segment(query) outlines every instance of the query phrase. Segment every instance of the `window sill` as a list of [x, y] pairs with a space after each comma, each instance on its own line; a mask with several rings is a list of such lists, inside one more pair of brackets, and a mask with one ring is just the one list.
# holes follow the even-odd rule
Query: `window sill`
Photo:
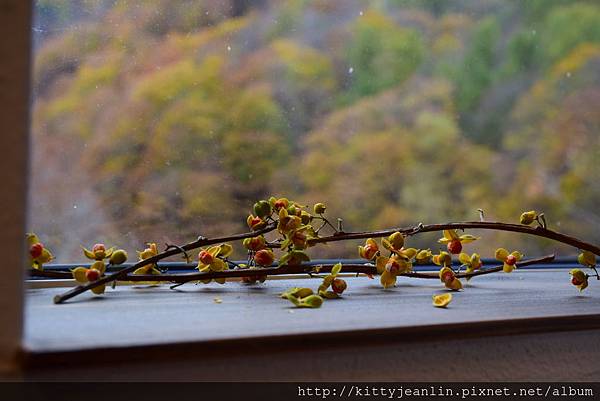
[[259, 353], [276, 353], [296, 350], [306, 354], [341, 347], [390, 346], [431, 341], [448, 341], [600, 329], [600, 296], [597, 291], [587, 291], [580, 295], [569, 283], [564, 269], [538, 271], [515, 271], [511, 275], [499, 274], [479, 277], [466, 284], [466, 291], [454, 294], [454, 300], [446, 310], [431, 306], [431, 294], [442, 291], [438, 282], [401, 279], [397, 288], [382, 291], [377, 280], [349, 277], [345, 299], [328, 301], [319, 310], [297, 309], [278, 297], [283, 290], [296, 286], [307, 286], [305, 279], [272, 280], [258, 287], [246, 287], [239, 283], [199, 285], [188, 284], [173, 292], [168, 286], [137, 288], [122, 286], [102, 297], [83, 295], [62, 305], [52, 305], [51, 298], [64, 289], [56, 288], [30, 289], [27, 296], [25, 344], [25, 364], [30, 367], [83, 366], [129, 362], [143, 363], [229, 357]]

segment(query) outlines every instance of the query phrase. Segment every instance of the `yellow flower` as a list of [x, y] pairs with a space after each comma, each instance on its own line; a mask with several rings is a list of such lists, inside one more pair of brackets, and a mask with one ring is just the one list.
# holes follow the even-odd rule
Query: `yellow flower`
[[[72, 270], [73, 277], [78, 283], [83, 284], [96, 281], [104, 275], [106, 268], [104, 263], [101, 259], [100, 261], [96, 261], [88, 268], [82, 267], [78, 267]], [[101, 294], [105, 292], [105, 284], [92, 288], [91, 291], [96, 294]]]
[[504, 272], [509, 273], [513, 271], [516, 266], [516, 263], [523, 258], [523, 254], [517, 251], [513, 251], [510, 255], [507, 250], [503, 248], [498, 248], [495, 252], [495, 258], [500, 261], [504, 262], [503, 269]]
[[294, 215], [290, 215], [285, 207], [279, 210], [279, 220], [277, 228], [280, 233], [285, 235], [301, 227], [302, 223], [301, 217]]
[[50, 251], [42, 244], [36, 234], [32, 233], [27, 233], [26, 237], [29, 248], [30, 263], [32, 267], [37, 270], [43, 270], [43, 264], [48, 263], [54, 259], [54, 257]]
[[287, 299], [290, 295], [297, 298], [304, 298], [308, 296], [313, 295], [313, 290], [309, 288], [305, 288], [295, 287], [286, 291], [281, 294], [281, 298]]
[[303, 298], [298, 298], [292, 295], [288, 295], [286, 298], [293, 303], [296, 307], [311, 308], [320, 308], [323, 303], [323, 299], [321, 296], [313, 294]]
[[[157, 255], [158, 251], [156, 243], [146, 243], [147, 247], [142, 251], [137, 251], [140, 262], [141, 261]], [[135, 270], [132, 274], [161, 274], [160, 270], [158, 270], [156, 263], [152, 263], [141, 267]]]
[[[344, 292], [347, 287], [347, 283], [343, 280], [336, 277], [341, 272], [342, 266], [341, 262], [333, 266], [330, 274], [324, 277], [322, 284], [319, 286], [318, 291], [319, 296], [329, 299], [333, 299], [337, 298]], [[328, 289], [331, 285], [331, 290]]]
[[253, 231], [256, 231], [266, 227], [267, 223], [266, 221], [259, 217], [251, 214], [247, 217], [247, 224], [249, 228]]
[[316, 203], [313, 208], [314, 213], [317, 214], [321, 214], [325, 213], [326, 209], [326, 205], [323, 203]]
[[457, 291], [462, 289], [462, 284], [460, 280], [456, 277], [454, 272], [451, 268], [446, 266], [439, 270], [439, 275], [440, 279], [444, 284], [448, 288]]
[[[224, 259], [231, 255], [233, 248], [230, 244], [222, 244], [209, 247], [207, 250], [203, 249], [199, 251], [197, 269], [201, 272], [208, 272], [210, 271], [217, 272], [229, 269], [228, 263]], [[227, 280], [224, 278], [215, 278], [214, 281], [220, 284], [224, 284]], [[210, 283], [212, 279], [200, 280], [205, 284]]]
[[286, 198], [281, 198], [277, 199], [273, 197], [269, 198], [269, 202], [272, 207], [275, 211], [278, 211], [282, 209], [287, 209], [290, 203], [288, 199]]
[[266, 241], [265, 237], [261, 235], [261, 236], [254, 237], [250, 238], [247, 238], [243, 240], [243, 246], [247, 249], [253, 251], [258, 251], [262, 249], [266, 248]]
[[452, 298], [452, 294], [450, 293], [445, 293], [443, 294], [435, 294], [432, 296], [433, 302], [433, 306], [443, 308], [445, 307], [451, 302]]
[[452, 254], [459, 254], [462, 250], [462, 244], [464, 244], [472, 242], [480, 238], [467, 234], [459, 236], [455, 230], [443, 230], [443, 238], [439, 239], [438, 242], [443, 244], [447, 244], [448, 251]]
[[451, 266], [452, 262], [452, 258], [450, 254], [444, 251], [442, 251], [437, 255], [433, 255], [432, 258], [433, 263], [440, 266]]
[[385, 237], [381, 240], [383, 247], [391, 252], [397, 253], [404, 245], [404, 236], [399, 232], [395, 232], [386, 239]]
[[[417, 249], [413, 248], [404, 248], [405, 241], [404, 240], [404, 236], [399, 232], [395, 232], [386, 239], [382, 238], [382, 246], [392, 253], [392, 257], [387, 259], [386, 263], [393, 258], [395, 260], [405, 262], [400, 264], [400, 270], [398, 274], [412, 270], [412, 260], [417, 254]], [[391, 272], [394, 272], [395, 267], [395, 263], [392, 263], [394, 267]]]
[[201, 250], [198, 255], [198, 262], [197, 269], [201, 272], [212, 271], [216, 272], [228, 269], [227, 263], [219, 257], [222, 249], [222, 245], [215, 245], [205, 250]]
[[377, 254], [379, 250], [377, 243], [374, 239], [370, 238], [368, 239], [367, 239], [364, 246], [359, 246], [358, 248], [360, 257], [368, 260], [372, 260]]
[[89, 259], [94, 260], [102, 260], [106, 258], [110, 258], [114, 252], [115, 248], [113, 247], [107, 250], [104, 244], [98, 243], [93, 246], [91, 251], [84, 247], [82, 247], [84, 255]]
[[578, 288], [580, 292], [584, 290], [588, 285], [588, 275], [579, 269], [573, 269], [568, 273], [572, 276], [571, 283], [574, 285]]
[[[474, 253], [470, 256], [465, 253], [460, 253], [459, 257], [459, 261], [466, 267], [466, 274], [472, 273], [476, 270], [478, 270], [482, 265], [481, 259], [479, 254]], [[467, 277], [467, 281], [471, 278]]]
[[302, 224], [308, 224], [313, 220], [313, 216], [309, 213], [303, 210], [302, 210], [300, 214], [300, 216]]
[[291, 302], [298, 307], [314, 308], [318, 308], [322, 305], [323, 301], [322, 297], [313, 293], [312, 289], [308, 288], [303, 288], [295, 287], [286, 291], [281, 294], [281, 298], [287, 299]]
[[587, 251], [584, 251], [578, 255], [578, 263], [584, 266], [592, 268], [596, 266], [596, 255], [591, 252]]
[[157, 255], [158, 253], [157, 247], [156, 243], [147, 243], [147, 248], [146, 248], [142, 251], [138, 251], [138, 256], [140, 260], [143, 260]]
[[376, 260], [376, 265], [377, 273], [381, 275], [380, 280], [383, 287], [387, 288], [395, 285], [397, 280], [398, 275], [412, 271], [412, 264], [409, 258], [397, 254], [395, 254], [390, 257], [379, 256]]
[[538, 216], [536, 211], [532, 210], [532, 211], [525, 212], [521, 214], [520, 219], [520, 224], [529, 225], [534, 222], [537, 218]]
[[415, 261], [419, 264], [426, 264], [430, 262], [433, 256], [431, 250], [429, 249], [424, 249], [426, 250], [421, 250], [417, 253], [415, 257]]

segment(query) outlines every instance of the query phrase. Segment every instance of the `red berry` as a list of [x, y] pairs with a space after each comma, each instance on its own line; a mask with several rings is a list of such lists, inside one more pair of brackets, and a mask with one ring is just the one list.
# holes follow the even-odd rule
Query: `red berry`
[[576, 286], [583, 284], [583, 282], [582, 282], [575, 277], [572, 277], [571, 283]]
[[365, 259], [371, 260], [375, 255], [378, 250], [378, 249], [377, 245], [369, 244], [368, 244], [364, 247], [364, 251]]
[[292, 238], [292, 243], [298, 247], [302, 247], [306, 245], [307, 239], [307, 235], [302, 232], [298, 231], [296, 232], [295, 232]]
[[288, 202], [282, 199], [278, 200], [274, 203], [274, 205], [275, 209], [278, 210], [282, 208], [287, 208]]
[[214, 258], [211, 254], [204, 250], [203, 250], [199, 252], [199, 258], [200, 262], [206, 265], [207, 265], [211, 264], [214, 260]]
[[44, 246], [42, 243], [34, 243], [30, 248], [29, 252], [31, 256], [31, 257], [36, 258], [40, 256], [41, 256], [42, 252], [43, 252]]
[[337, 294], [342, 294], [345, 290], [347, 288], [347, 284], [344, 280], [340, 279], [334, 279], [332, 283], [332, 290]]
[[86, 273], [86, 277], [90, 282], [98, 280], [100, 277], [100, 271], [99, 271], [96, 269], [89, 269]]
[[101, 243], [98, 243], [94, 245], [92, 249], [93, 252], [104, 251], [106, 250], [105, 245]]
[[248, 245], [249, 249], [252, 250], [257, 251], [265, 247], [265, 242], [264, 238], [260, 237], [254, 237], [249, 240]]
[[394, 274], [399, 272], [400, 268], [400, 266], [398, 262], [394, 259], [392, 259], [390, 258], [386, 264], [385, 268], [389, 271], [389, 272]]
[[516, 264], [517, 260], [515, 256], [511, 254], [512, 255], [508, 255], [505, 262], [506, 264], [512, 266]]
[[462, 250], [462, 245], [459, 239], [454, 239], [447, 244], [447, 247], [448, 251], [452, 254], [459, 254]]
[[258, 266], [270, 266], [274, 261], [274, 256], [272, 252], [266, 249], [262, 249], [264, 250], [257, 251], [254, 257], [254, 260]]
[[263, 220], [259, 217], [254, 217], [251, 221], [250, 225], [252, 229], [253, 228], [263, 223]]
[[452, 272], [448, 271], [442, 275], [442, 281], [446, 283], [447, 283], [453, 280], [454, 278], [454, 276]]

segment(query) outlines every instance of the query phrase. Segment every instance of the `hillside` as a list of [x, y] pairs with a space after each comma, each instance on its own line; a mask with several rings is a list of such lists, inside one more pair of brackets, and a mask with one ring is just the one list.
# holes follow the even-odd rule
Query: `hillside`
[[[331, 215], [344, 217], [346, 229], [378, 228], [428, 222], [477, 218], [477, 208], [483, 208], [488, 218], [514, 221], [523, 209], [541, 209], [562, 230], [600, 242], [600, 232], [593, 228], [600, 218], [597, 208], [600, 186], [595, 169], [600, 151], [600, 5], [592, 1], [441, 1], [437, 0], [353, 1], [292, 0], [280, 1], [144, 1], [37, 0], [36, 11], [30, 228], [43, 235], [62, 261], [79, 258], [79, 243], [117, 243], [132, 251], [146, 241], [183, 242], [196, 237], [242, 231], [251, 203], [268, 195], [288, 195], [306, 203], [326, 201]], [[483, 243], [486, 250], [498, 244], [524, 249], [518, 237], [495, 235]], [[547, 242], [529, 242], [524, 251], [538, 254], [550, 248]], [[332, 246], [324, 256], [340, 250]], [[355, 256], [353, 245], [346, 256]]]

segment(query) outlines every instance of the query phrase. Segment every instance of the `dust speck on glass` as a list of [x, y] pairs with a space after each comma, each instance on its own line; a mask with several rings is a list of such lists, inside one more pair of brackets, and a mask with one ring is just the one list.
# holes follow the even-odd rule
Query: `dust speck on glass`
[[[407, 0], [370, 1], [348, 0], [254, 0], [204, 1], [39, 0], [35, 2], [32, 125], [32, 160], [28, 229], [44, 234], [46, 245], [56, 250], [58, 263], [79, 258], [79, 245], [105, 241], [133, 252], [145, 242], [184, 243], [200, 235], [213, 236], [244, 231], [247, 207], [266, 196], [287, 196], [304, 203], [327, 202], [329, 215], [343, 217], [347, 231], [455, 220], [477, 220], [477, 208], [483, 209], [490, 220], [512, 221], [523, 210], [543, 210], [562, 231], [600, 242], [600, 182], [596, 176], [600, 152], [600, 4], [595, 1], [532, 0], [525, 2], [498, 0], [471, 1]], [[499, 241], [509, 248], [518, 247], [530, 254], [556, 249], [548, 243], [491, 232], [482, 239], [482, 253]], [[354, 244], [336, 244], [319, 250], [321, 257], [357, 253]], [[413, 246], [432, 243], [424, 235]]]

